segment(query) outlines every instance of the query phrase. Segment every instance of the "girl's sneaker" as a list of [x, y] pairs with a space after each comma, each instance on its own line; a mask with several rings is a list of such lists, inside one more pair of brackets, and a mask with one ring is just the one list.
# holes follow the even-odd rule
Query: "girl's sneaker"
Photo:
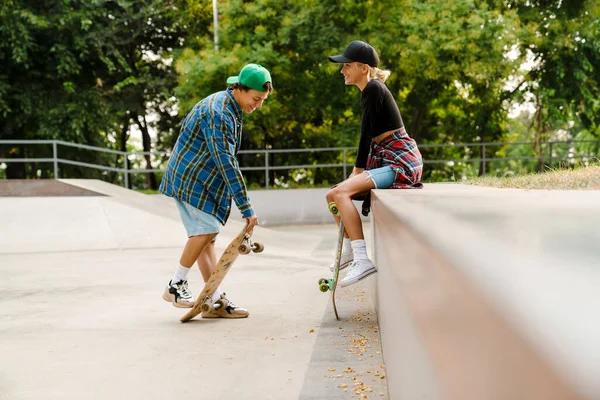
[[[340, 265], [340, 271], [350, 265], [353, 261], [353, 254], [354, 253], [351, 252], [347, 253], [343, 253], [341, 254]], [[330, 271], [334, 272], [333, 271], [335, 267], [335, 262], [330, 265]]]
[[341, 287], [345, 287], [353, 284], [363, 279], [376, 272], [378, 272], [371, 260], [367, 259], [363, 260], [354, 261], [351, 265], [349, 270], [347, 274], [339, 283]]

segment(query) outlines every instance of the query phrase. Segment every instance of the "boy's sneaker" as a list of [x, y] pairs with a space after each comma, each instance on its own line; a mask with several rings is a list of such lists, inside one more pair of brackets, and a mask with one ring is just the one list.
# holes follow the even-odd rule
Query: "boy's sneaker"
[[219, 300], [216, 302], [220, 302], [224, 305], [210, 312], [202, 312], [201, 314], [202, 318], [246, 318], [249, 314], [248, 310], [237, 306], [233, 303], [227, 299], [225, 293], [222, 293]]
[[[340, 271], [350, 265], [353, 261], [353, 254], [354, 253], [351, 252], [347, 253], [342, 253], [340, 259]], [[330, 265], [330, 271], [334, 271], [335, 266], [335, 262]]]
[[339, 283], [341, 287], [345, 287], [353, 284], [363, 279], [378, 271], [377, 270], [369, 258], [365, 260], [359, 260], [352, 263], [349, 270], [347, 274]]
[[173, 284], [171, 280], [166, 287], [162, 296], [164, 300], [172, 303], [174, 307], [181, 308], [190, 308], [194, 306], [195, 300], [192, 295], [189, 289], [187, 280], [182, 280], [178, 282]]

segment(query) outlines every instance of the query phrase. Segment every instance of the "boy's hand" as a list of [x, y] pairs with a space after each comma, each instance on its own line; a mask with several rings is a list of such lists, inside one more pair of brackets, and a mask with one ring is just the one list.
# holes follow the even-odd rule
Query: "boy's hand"
[[257, 216], [255, 215], [245, 218], [246, 220], [246, 231], [251, 234], [255, 226], [259, 225], [259, 221]]

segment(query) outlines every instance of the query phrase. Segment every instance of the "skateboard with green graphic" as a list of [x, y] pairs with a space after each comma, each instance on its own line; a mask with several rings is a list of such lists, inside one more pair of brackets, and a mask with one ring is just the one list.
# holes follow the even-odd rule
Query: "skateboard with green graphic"
[[[337, 310], [335, 299], [335, 294], [338, 282], [341, 259], [343, 241], [344, 237], [344, 225], [340, 218], [339, 229], [339, 233], [334, 266], [333, 274], [332, 278], [321, 278], [319, 281], [319, 288], [321, 292], [332, 291], [332, 300], [334, 312], [337, 320], [340, 320]], [[336, 216], [340, 215], [337, 205], [332, 201], [329, 205], [329, 211]]]

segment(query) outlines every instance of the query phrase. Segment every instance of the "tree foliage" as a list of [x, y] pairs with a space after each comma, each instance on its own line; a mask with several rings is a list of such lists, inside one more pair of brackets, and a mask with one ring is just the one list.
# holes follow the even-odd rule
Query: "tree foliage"
[[[339, 54], [352, 39], [370, 42], [379, 52], [382, 68], [393, 72], [387, 83], [397, 101], [409, 133], [421, 144], [516, 140], [597, 137], [600, 132], [600, 55], [600, 5], [594, 0], [491, 0], [487, 1], [409, 0], [295, 0], [219, 0], [219, 51], [213, 47], [212, 2], [189, 0], [5, 0], [0, 9], [0, 137], [10, 139], [57, 139], [129, 150], [132, 130], [141, 131], [144, 150], [169, 148], [176, 138], [181, 119], [200, 98], [226, 87], [226, 79], [250, 61], [262, 64], [272, 72], [275, 90], [260, 110], [244, 118], [244, 149], [269, 149], [356, 146], [359, 137], [360, 93], [356, 87], [345, 87], [339, 65], [328, 62], [328, 55]], [[341, 152], [290, 154], [269, 161], [273, 164], [341, 163]], [[288, 180], [302, 172], [308, 183], [328, 184], [340, 180], [341, 170], [310, 170], [273, 173], [271, 179]], [[492, 157], [505, 151], [498, 148], [479, 154], [461, 148], [436, 148], [424, 149], [425, 159]], [[513, 106], [532, 101], [536, 111], [515, 120], [508, 117]], [[448, 179], [449, 172], [429, 168], [424, 175], [430, 179]], [[243, 156], [244, 166], [265, 165], [264, 156]], [[248, 174], [251, 183], [263, 184], [264, 173]], [[152, 169], [159, 161], [146, 157], [145, 166]], [[155, 187], [156, 181], [148, 174], [144, 186]], [[114, 159], [114, 165], [123, 166], [123, 159]], [[86, 153], [82, 158], [96, 157]]]
[[[187, 17], [187, 1], [73, 0], [7, 0], [0, 10], [0, 132], [2, 139], [59, 139], [72, 142], [127, 149], [127, 137], [134, 125], [142, 132], [144, 150], [151, 151], [149, 130], [153, 128], [172, 130], [177, 121], [173, 91], [177, 81], [173, 68], [169, 60], [176, 49], [183, 47], [189, 31], [203, 31], [195, 28], [204, 21]], [[67, 150], [66, 157], [77, 160], [102, 163], [106, 157], [97, 153], [78, 154]], [[149, 174], [148, 185], [156, 187], [156, 183]], [[8, 150], [17, 153], [26, 151], [18, 147]], [[156, 122], [147, 120], [150, 113]]]

